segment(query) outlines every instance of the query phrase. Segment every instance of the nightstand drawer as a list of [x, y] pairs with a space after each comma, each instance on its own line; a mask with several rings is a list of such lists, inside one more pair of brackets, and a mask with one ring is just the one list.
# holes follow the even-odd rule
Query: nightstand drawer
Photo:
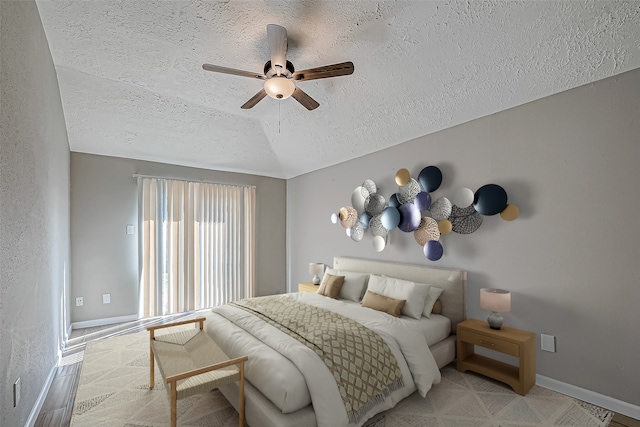
[[519, 346], [518, 344], [505, 341], [469, 331], [462, 329], [460, 332], [460, 337], [462, 341], [497, 351], [506, 354], [518, 357], [519, 355]]

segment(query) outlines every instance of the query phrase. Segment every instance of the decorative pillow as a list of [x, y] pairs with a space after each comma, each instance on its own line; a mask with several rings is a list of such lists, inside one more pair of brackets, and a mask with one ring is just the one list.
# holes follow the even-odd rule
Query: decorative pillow
[[431, 312], [433, 314], [441, 314], [442, 312], [442, 304], [440, 300], [438, 298], [435, 303]]
[[[429, 293], [424, 306], [423, 316], [429, 318], [434, 309], [434, 305], [444, 290], [433, 286], [430, 286]], [[440, 314], [439, 312], [435, 314]]]
[[344, 276], [336, 276], [329, 274], [325, 274], [322, 281], [320, 286], [317, 292], [318, 294], [330, 297], [336, 299], [339, 294], [342, 287], [343, 286]]
[[419, 320], [422, 316], [426, 299], [428, 296], [430, 285], [420, 284], [400, 279], [392, 278], [383, 276], [371, 275], [369, 279], [368, 290], [378, 294], [396, 299], [407, 300], [402, 310], [403, 314]]
[[329, 268], [325, 274], [328, 273], [333, 275], [344, 276], [344, 281], [341, 289], [338, 298], [356, 302], [360, 302], [364, 293], [369, 276], [370, 275], [342, 270], [336, 270]]
[[370, 308], [390, 314], [399, 318], [406, 301], [384, 296], [367, 290], [367, 291], [362, 301], [362, 306]]

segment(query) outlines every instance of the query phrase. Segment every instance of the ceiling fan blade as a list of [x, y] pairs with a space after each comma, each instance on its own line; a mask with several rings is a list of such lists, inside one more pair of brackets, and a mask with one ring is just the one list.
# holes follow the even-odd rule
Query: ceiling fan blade
[[286, 69], [287, 37], [287, 32], [284, 27], [274, 24], [267, 24], [267, 33], [271, 58], [272, 67], [279, 66], [284, 70]]
[[305, 81], [340, 76], [353, 74], [354, 70], [354, 66], [352, 62], [345, 62], [341, 63], [304, 70], [295, 72], [293, 75], [293, 79], [299, 81]]
[[312, 98], [302, 90], [300, 88], [296, 87], [292, 95], [290, 95], [306, 108], [310, 111], [316, 109], [320, 104]]
[[254, 73], [246, 71], [240, 70], [208, 64], [203, 64], [202, 67], [205, 70], [215, 72], [228, 74], [247, 77], [265, 80], [266, 76], [262, 74], [258, 73]]
[[249, 109], [253, 107], [267, 95], [266, 90], [262, 89], [244, 104], [240, 107], [243, 109]]

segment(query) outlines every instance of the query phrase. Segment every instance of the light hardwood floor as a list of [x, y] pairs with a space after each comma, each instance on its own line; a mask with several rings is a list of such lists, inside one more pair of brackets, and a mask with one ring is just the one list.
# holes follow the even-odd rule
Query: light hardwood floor
[[[102, 339], [112, 336], [145, 331], [147, 326], [154, 324], [162, 324], [179, 319], [184, 320], [198, 313], [187, 313], [159, 318], [103, 327], [73, 330], [60, 365], [57, 370], [34, 427], [69, 427], [80, 374], [83, 353], [87, 342], [98, 339]], [[616, 413], [608, 427], [640, 427], [640, 421]]]

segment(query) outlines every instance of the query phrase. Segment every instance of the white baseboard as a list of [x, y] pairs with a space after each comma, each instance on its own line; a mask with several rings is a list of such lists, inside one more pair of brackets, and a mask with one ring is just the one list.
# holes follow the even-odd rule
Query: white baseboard
[[71, 329], [77, 329], [93, 327], [101, 326], [138, 320], [139, 316], [136, 314], [131, 315], [115, 317], [98, 319], [86, 321], [74, 322], [71, 323]]
[[540, 375], [536, 375], [536, 384], [540, 386], [569, 396], [607, 409], [623, 415], [636, 419], [640, 419], [640, 407], [617, 399], [569, 384], [547, 377]]
[[56, 373], [59, 360], [54, 364], [51, 370], [39, 395], [34, 405], [24, 426], [25, 427], [33, 427], [38, 417], [51, 385]]

